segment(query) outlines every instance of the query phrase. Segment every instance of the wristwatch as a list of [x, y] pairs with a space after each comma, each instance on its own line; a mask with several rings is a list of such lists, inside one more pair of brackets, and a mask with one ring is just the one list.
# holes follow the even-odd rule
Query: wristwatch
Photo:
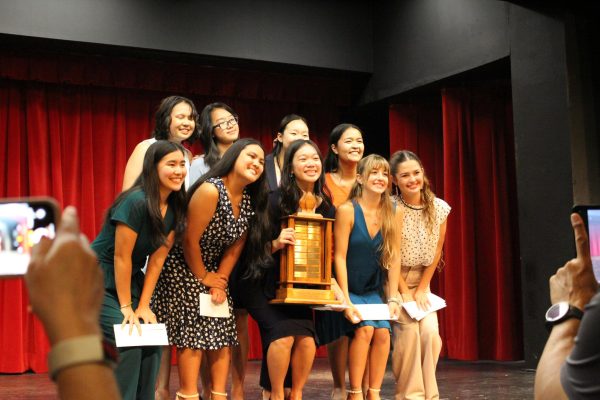
[[577, 307], [573, 306], [566, 302], [558, 302], [560, 303], [553, 304], [547, 311], [545, 315], [546, 323], [546, 328], [550, 331], [553, 327], [555, 325], [565, 321], [571, 318], [575, 318], [580, 319], [583, 317], [583, 311]]

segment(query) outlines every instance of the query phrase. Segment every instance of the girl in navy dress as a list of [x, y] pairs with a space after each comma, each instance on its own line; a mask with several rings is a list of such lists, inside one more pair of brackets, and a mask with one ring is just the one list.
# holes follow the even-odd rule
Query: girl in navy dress
[[399, 316], [398, 282], [399, 276], [400, 236], [402, 220], [402, 214], [395, 207], [390, 197], [388, 187], [390, 167], [388, 163], [382, 156], [370, 155], [358, 162], [357, 179], [351, 191], [349, 200], [338, 207], [334, 229], [336, 277], [350, 307], [344, 311], [347, 327], [346, 332], [351, 338], [349, 353], [349, 372], [350, 388], [347, 392], [349, 400], [363, 399], [361, 384], [368, 358], [369, 368], [369, 387], [366, 399], [378, 400], [385, 371], [390, 347], [390, 322], [385, 320], [363, 320], [354, 304], [376, 304], [388, 302], [390, 314], [393, 318]]

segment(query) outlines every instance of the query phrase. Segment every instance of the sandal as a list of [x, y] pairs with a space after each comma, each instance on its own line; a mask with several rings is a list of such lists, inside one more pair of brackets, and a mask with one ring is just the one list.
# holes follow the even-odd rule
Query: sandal
[[200, 397], [199, 393], [188, 395], [183, 394], [179, 392], [176, 392], [176, 396], [175, 400], [178, 400], [179, 398], [183, 399], [196, 398], [196, 397], [202, 400], [201, 395]]
[[[361, 388], [357, 389], [349, 389], [345, 392], [347, 392], [347, 400], [350, 400], [353, 395], [358, 394], [362, 395], [363, 392]], [[362, 396], [360, 396], [361, 398], [362, 400]]]
[[381, 392], [381, 389], [380, 388], [378, 389], [373, 388], [369, 387], [368, 390], [370, 392], [375, 392], [378, 396], [379, 398], [379, 392]]
[[223, 396], [223, 397], [227, 398], [228, 394], [225, 392], [219, 392], [211, 390], [211, 395], [210, 399], [213, 400], [213, 395], [219, 396]]

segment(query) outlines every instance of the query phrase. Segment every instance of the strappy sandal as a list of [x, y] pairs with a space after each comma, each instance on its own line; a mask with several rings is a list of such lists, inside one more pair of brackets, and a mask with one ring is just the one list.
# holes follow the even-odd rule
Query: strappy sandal
[[198, 398], [201, 400], [202, 400], [201, 395], [200, 397], [199, 393], [188, 395], [183, 394], [179, 392], [176, 392], [176, 396], [175, 400], [178, 400], [179, 398], [183, 399]]
[[[345, 392], [347, 392], [347, 400], [351, 400], [351, 396], [357, 394], [363, 395], [362, 394], [363, 392], [361, 388], [356, 389], [356, 388], [352, 389], [349, 389]], [[362, 396], [361, 397], [362, 399]]]
[[380, 391], [381, 393], [381, 389], [380, 388], [378, 389], [373, 388], [369, 387], [368, 390], [370, 392], [374, 392], [378, 394], [378, 396]]
[[211, 390], [211, 395], [210, 400], [213, 400], [213, 395], [219, 396], [223, 396], [223, 397], [227, 398], [228, 394], [225, 392], [219, 392]]

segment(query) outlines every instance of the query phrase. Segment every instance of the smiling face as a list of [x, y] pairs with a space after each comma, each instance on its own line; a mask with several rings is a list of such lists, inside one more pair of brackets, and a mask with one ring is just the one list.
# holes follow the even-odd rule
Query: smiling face
[[184, 183], [184, 179], [187, 173], [184, 154], [180, 151], [176, 150], [164, 156], [157, 165], [157, 170], [159, 181], [161, 188], [170, 191], [179, 191]]
[[264, 170], [264, 151], [259, 145], [253, 144], [249, 144], [241, 151], [235, 163], [234, 168], [235, 173], [246, 180], [250, 183], [254, 182], [259, 179]]
[[187, 103], [182, 101], [174, 106], [170, 114], [170, 124], [169, 129], [170, 137], [169, 135], [170, 141], [181, 142], [189, 138], [193, 134], [195, 127], [195, 120], [192, 111], [192, 107]]
[[309, 140], [309, 132], [308, 127], [304, 121], [300, 119], [295, 119], [297, 120], [290, 121], [286, 126], [283, 132], [277, 132], [277, 141], [281, 142], [282, 146], [283, 155], [288, 148], [290, 144], [296, 140], [302, 139]]
[[340, 161], [358, 163], [362, 157], [364, 152], [364, 144], [362, 135], [360, 131], [350, 126], [341, 136], [336, 145], [332, 144], [331, 148], [334, 153], [338, 155]]
[[366, 175], [357, 175], [357, 181], [363, 186], [363, 190], [373, 192], [378, 194], [382, 194], [387, 190], [389, 181], [389, 170], [385, 167], [381, 166], [381, 167], [372, 168]]
[[417, 160], [408, 160], [399, 164], [394, 176], [395, 182], [403, 196], [407, 197], [415, 194], [419, 194], [423, 186], [424, 172], [422, 167]]
[[316, 149], [310, 144], [308, 143], [301, 146], [295, 153], [292, 160], [292, 172], [296, 180], [300, 183], [315, 183], [320, 177], [322, 170], [322, 165], [320, 157]]
[[228, 111], [222, 108], [215, 108], [211, 113], [211, 121], [213, 128], [213, 134], [218, 142], [228, 145], [236, 141], [239, 137], [239, 126], [235, 117]]

